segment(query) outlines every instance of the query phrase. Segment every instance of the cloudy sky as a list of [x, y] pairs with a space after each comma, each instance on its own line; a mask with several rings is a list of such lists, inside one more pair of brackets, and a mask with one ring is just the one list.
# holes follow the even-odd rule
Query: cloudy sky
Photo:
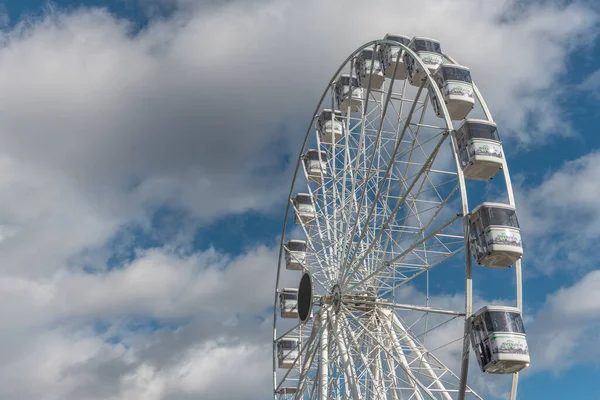
[[[294, 161], [316, 101], [337, 66], [357, 46], [391, 32], [439, 38], [447, 53], [469, 66], [500, 127], [515, 187], [519, 215], [526, 242], [524, 296], [533, 361], [520, 384], [520, 399], [589, 399], [600, 396], [595, 382], [600, 374], [600, 274], [595, 253], [600, 235], [600, 147], [598, 103], [600, 99], [600, 9], [595, 1], [443, 0], [400, 1], [310, 0], [71, 0], [0, 0], [0, 360], [0, 398], [9, 400], [266, 399], [270, 394], [272, 305], [279, 234]], [[463, 289], [461, 285], [440, 295], [455, 299]], [[482, 299], [492, 298], [482, 285], [476, 294]]]

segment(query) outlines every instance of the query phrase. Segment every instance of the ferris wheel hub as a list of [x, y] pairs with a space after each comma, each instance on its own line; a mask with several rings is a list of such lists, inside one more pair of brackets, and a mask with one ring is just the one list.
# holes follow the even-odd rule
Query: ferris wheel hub
[[342, 294], [341, 287], [337, 284], [336, 283], [333, 287], [332, 291], [333, 301], [333, 308], [336, 313], [339, 311], [342, 301]]

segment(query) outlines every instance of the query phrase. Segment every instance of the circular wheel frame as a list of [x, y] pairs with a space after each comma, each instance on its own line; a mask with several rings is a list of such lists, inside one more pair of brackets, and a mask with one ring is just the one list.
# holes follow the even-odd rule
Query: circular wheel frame
[[[453, 122], [444, 103], [440, 102], [442, 119], [435, 115], [429, 96], [443, 97], [427, 67], [413, 51], [401, 43], [390, 40], [375, 40], [358, 47], [338, 68], [321, 96], [301, 147], [291, 185], [281, 238], [274, 307], [273, 352], [274, 399], [445, 399], [482, 398], [467, 385], [469, 365], [469, 317], [473, 314], [472, 271], [469, 237], [467, 186], [457, 157]], [[365, 49], [374, 49], [383, 44], [398, 46], [428, 74], [418, 89], [406, 82], [386, 78], [382, 89], [371, 88], [371, 74], [364, 89], [359, 112], [347, 112], [343, 117], [344, 134], [338, 143], [323, 143], [314, 128], [321, 108], [335, 109], [334, 84], [348, 64], [353, 77], [353, 60]], [[436, 297], [430, 295], [430, 287], [435, 286], [433, 268], [454, 271], [465, 277], [464, 309], [436, 307]], [[306, 239], [307, 249], [303, 275], [287, 270], [283, 256], [286, 239]], [[310, 193], [315, 211], [314, 221], [294, 225], [294, 214], [298, 212], [291, 198], [297, 192]], [[299, 288], [297, 304], [301, 319], [282, 318], [279, 309], [279, 296], [284, 287]], [[309, 179], [304, 157], [310, 145], [324, 154], [322, 175], [318, 181]], [[516, 306], [522, 308], [521, 264], [516, 262]], [[515, 205], [508, 168], [504, 159], [503, 170], [509, 205]], [[476, 101], [485, 119], [493, 121], [483, 98], [473, 82]], [[451, 357], [442, 349], [462, 341], [462, 357]], [[298, 338], [298, 347], [281, 349], [278, 345], [281, 338]], [[510, 399], [516, 400], [518, 374], [513, 374]], [[281, 357], [287, 357], [290, 368], [278, 368]], [[457, 64], [451, 57], [444, 55], [445, 62]], [[457, 332], [458, 337], [447, 337], [446, 332]]]

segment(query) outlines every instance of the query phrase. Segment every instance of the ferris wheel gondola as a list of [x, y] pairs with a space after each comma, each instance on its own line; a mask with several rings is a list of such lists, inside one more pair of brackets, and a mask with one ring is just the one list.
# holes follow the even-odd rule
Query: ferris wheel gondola
[[444, 117], [440, 106], [439, 101], [444, 101], [448, 110], [448, 114], [452, 120], [463, 120], [470, 112], [474, 106], [474, 95], [470, 71], [468, 67], [451, 64], [442, 64], [434, 71], [433, 76], [442, 94], [440, 99], [430, 93], [430, 97], [437, 117]]
[[403, 54], [407, 80], [413, 86], [419, 87], [429, 74], [434, 72], [443, 61], [443, 55], [440, 42], [434, 39], [422, 37], [413, 37], [408, 45], [411, 52], [404, 51]]
[[485, 306], [473, 315], [472, 319], [471, 340], [480, 367], [483, 372], [504, 374], [517, 372], [529, 366], [530, 359], [525, 331], [520, 310], [514, 307], [498, 306]]
[[378, 53], [372, 49], [363, 49], [355, 59], [354, 64], [354, 68], [356, 72], [358, 82], [361, 87], [365, 89], [369, 88], [376, 89], [380, 89], [385, 79], [381, 61], [380, 61]]
[[401, 43], [404, 45], [408, 45], [411, 39], [405, 36], [393, 34], [386, 34], [384, 38], [384, 42], [378, 46], [379, 58], [386, 78], [393, 78], [396, 80], [404, 80], [406, 76], [402, 53], [403, 53], [402, 47], [394, 44], [395, 43]]
[[456, 131], [456, 139], [458, 151], [457, 155], [462, 167], [465, 178], [475, 180], [488, 180], [493, 178], [503, 165], [503, 155], [502, 144], [499, 137], [497, 128], [495, 123], [490, 121], [473, 119], [465, 119]]

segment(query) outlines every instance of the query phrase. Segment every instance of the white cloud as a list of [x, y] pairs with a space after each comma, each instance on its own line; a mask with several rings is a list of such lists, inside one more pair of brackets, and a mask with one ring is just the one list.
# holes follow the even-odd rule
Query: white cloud
[[526, 236], [526, 260], [528, 265], [532, 265], [539, 272], [555, 272], [557, 268], [569, 270], [585, 270], [596, 266], [594, 258], [589, 256], [595, 249], [600, 233], [598, 228], [600, 220], [600, 211], [597, 205], [597, 200], [600, 190], [597, 177], [600, 172], [600, 153], [592, 152], [576, 160], [567, 162], [560, 168], [550, 175], [538, 186], [517, 188], [516, 192], [520, 223]]
[[[262, 105], [247, 100], [257, 94], [243, 88], [244, 81], [227, 83], [218, 75], [220, 65], [205, 62], [210, 43], [195, 43], [197, 33], [191, 27], [176, 29], [176, 22], [149, 27], [146, 31], [132, 37], [127, 23], [98, 10], [82, 10], [68, 15], [54, 14], [30, 25], [23, 24], [7, 34], [4, 48], [0, 53], [0, 70], [4, 71], [0, 84], [7, 96], [3, 100], [5, 152], [12, 156], [68, 175], [80, 189], [104, 197], [118, 196], [115, 200], [126, 202], [129, 196], [138, 203], [178, 202], [205, 217], [225, 209], [241, 210], [261, 206], [260, 199], [269, 200], [269, 196], [257, 196], [257, 190], [269, 191], [269, 183], [252, 172], [261, 167], [276, 166], [278, 153], [260, 150], [269, 146], [268, 136], [273, 134], [263, 120], [252, 118], [262, 112]], [[239, 88], [242, 95], [238, 103], [231, 102]], [[247, 191], [249, 195], [240, 197], [239, 192]], [[95, 193], [100, 184], [105, 190]], [[202, 199], [202, 208], [194, 205]]]
[[[4, 300], [0, 312], [2, 322], [0, 351], [3, 355], [3, 367], [0, 371], [0, 398], [40, 399], [43, 393], [50, 393], [57, 398], [96, 398], [100, 399], [167, 398], [172, 395], [208, 395], [212, 398], [242, 398], [246, 387], [250, 384], [258, 394], [268, 391], [266, 368], [270, 366], [269, 324], [260, 322], [273, 300], [275, 255], [272, 250], [261, 248], [233, 259], [211, 250], [188, 256], [152, 250], [124, 268], [97, 275], [85, 275], [79, 272], [63, 273], [47, 280], [1, 277], [0, 294]], [[166, 321], [183, 318], [187, 323], [173, 331], [169, 330], [157, 331], [132, 328], [129, 324], [150, 319]], [[225, 381], [236, 381], [239, 385], [223, 390]], [[120, 344], [110, 345], [110, 338], [119, 338]], [[105, 331], [93, 327], [99, 323], [109, 328]]]
[[[563, 8], [553, 5], [532, 5], [522, 17], [503, 18], [511, 3], [473, 7], [464, 2], [426, 2], [419, 8], [383, 2], [374, 5], [358, 2], [344, 5], [345, 20], [360, 21], [361, 28], [330, 17], [340, 11], [339, 3], [307, 2], [300, 9], [291, 1], [247, 3], [232, 2], [203, 9], [204, 2], [164, 19], [154, 21], [134, 35], [129, 24], [100, 10], [81, 9], [64, 15], [59, 11], [5, 31], [0, 57], [0, 140], [15, 181], [27, 186], [43, 175], [43, 181], [16, 199], [0, 220], [15, 219], [15, 207], [44, 211], [49, 190], [57, 188], [55, 214], [63, 216], [46, 222], [51, 225], [35, 233], [22, 219], [8, 226], [19, 232], [10, 244], [21, 255], [7, 254], [9, 268], [20, 271], [22, 264], [32, 264], [39, 270], [53, 270], [78, 249], [100, 245], [120, 223], [144, 216], [144, 211], [163, 204], [181, 206], [203, 219], [249, 209], [269, 210], [283, 199], [290, 170], [281, 175], [283, 155], [295, 150], [319, 92], [340, 60], [359, 44], [398, 29], [398, 20], [388, 9], [403, 10], [402, 31], [408, 34], [424, 34], [440, 38], [446, 50], [471, 68], [502, 127], [519, 131], [519, 138], [528, 141], [524, 124], [530, 112], [548, 121], [556, 114], [552, 96], [539, 91], [551, 88], [564, 69], [569, 50], [593, 33], [597, 15], [576, 3]], [[45, 266], [23, 256], [22, 247], [44, 249]], [[62, 240], [59, 230], [74, 231], [73, 240]], [[3, 192], [16, 193], [14, 180]], [[378, 14], [376, 20], [363, 16]], [[540, 114], [539, 105], [549, 110]], [[450, 20], [454, 29], [445, 29]]]
[[76, 271], [62, 271], [47, 279], [0, 276], [0, 296], [14, 301], [4, 302], [0, 309], [1, 320], [11, 322], [5, 329], [20, 329], [60, 322], [81, 321], [89, 323], [99, 319], [111, 321], [133, 317], [167, 319], [195, 318], [202, 315], [220, 324], [227, 318], [242, 313], [244, 318], [255, 313], [259, 314], [272, 303], [274, 292], [276, 257], [275, 251], [261, 247], [234, 259], [211, 250], [186, 257], [159, 250], [148, 250], [129, 265], [105, 273], [93, 274]]
[[529, 278], [524, 287], [540, 291], [539, 285], [533, 279], [538, 273], [566, 277], [568, 282], [575, 278], [575, 283], [569, 284], [548, 295], [544, 304], [527, 326], [532, 359], [531, 367], [525, 374], [548, 371], [561, 373], [578, 364], [594, 363], [598, 356], [595, 343], [598, 339], [597, 330], [600, 325], [600, 299], [597, 294], [600, 289], [600, 273], [597, 269], [597, 244], [600, 237], [600, 213], [597, 200], [600, 193], [598, 182], [600, 159], [600, 152], [593, 151], [575, 160], [568, 161], [555, 171], [549, 173], [539, 185], [528, 186], [524, 184], [518, 185], [516, 192], [520, 224], [525, 234], [524, 274]]
[[[167, 372], [167, 381], [171, 385], [170, 394], [165, 398], [178, 399], [188, 399], [197, 398], [198, 394], [214, 399], [244, 398], [257, 399], [268, 396], [270, 383], [268, 371], [271, 367], [271, 345], [242, 345], [224, 346], [223, 343], [209, 342], [198, 348], [190, 349], [187, 356], [177, 368]], [[216, 364], [220, 368], [215, 368]]]
[[6, 361], [0, 369], [3, 386], [0, 391], [3, 398], [27, 399], [88, 399], [101, 400], [162, 399], [191, 399], [200, 396], [213, 399], [243, 398], [256, 399], [264, 398], [269, 393], [269, 376], [263, 372], [270, 367], [271, 355], [269, 345], [238, 343], [223, 339], [209, 340], [190, 345], [175, 363], [158, 365], [143, 357], [142, 349], [128, 349], [121, 345], [110, 345], [89, 332], [67, 333], [61, 329], [25, 339], [33, 339], [19, 354], [19, 359]]
[[591, 92], [593, 95], [598, 96], [600, 95], [600, 70], [596, 70], [585, 78], [581, 83], [576, 86], [579, 90]]
[[[288, 1], [250, 3], [232, 3], [183, 16], [178, 14], [165, 21], [154, 22], [137, 35], [131, 36], [126, 22], [117, 20], [101, 11], [81, 11], [66, 15], [57, 14], [9, 33], [0, 60], [3, 96], [1, 120], [5, 151], [77, 174], [81, 179], [114, 179], [119, 171], [118, 182], [164, 175], [170, 178], [184, 178], [186, 173], [197, 171], [195, 177], [212, 181], [251, 161], [253, 166], [261, 159], [260, 149], [282, 132], [274, 127], [291, 118], [306, 122], [297, 112], [310, 112], [315, 99], [336, 65], [354, 46], [398, 29], [396, 17], [385, 12], [389, 4], [367, 5], [361, 2], [346, 5], [349, 20], [361, 20], [361, 29], [334, 19], [335, 35], [326, 34], [332, 29], [330, 15], [339, 8], [337, 3], [308, 2], [300, 10]], [[594, 30], [595, 14], [576, 4], [560, 9], [555, 6], [532, 6], [525, 18], [516, 18], [498, 23], [503, 14], [502, 6], [466, 7], [464, 2], [426, 2], [420, 9], [393, 5], [404, 12], [403, 28], [407, 34], [429, 34], [440, 38], [448, 52], [472, 68], [494, 112], [508, 127], [527, 132], [523, 124], [528, 112], [539, 112], [531, 103], [548, 97], [536, 95], [538, 90], [553, 89], [556, 81], [565, 68], [565, 52], [581, 41], [579, 37]], [[376, 21], [361, 16], [381, 12]], [[448, 30], [442, 22], [453, 21], [454, 29]]]
[[530, 327], [528, 334], [530, 346], [532, 353], [532, 371], [538, 371], [549, 370], [557, 373], [566, 370], [576, 364], [587, 363], [596, 363], [597, 358], [600, 354], [596, 345], [598, 339], [597, 330], [600, 324], [600, 271], [592, 271], [576, 283], [562, 288], [548, 296], [546, 303], [537, 315]]
[[6, 156], [0, 156], [0, 189], [4, 194], [0, 199], [0, 221], [3, 227], [3, 237], [0, 243], [0, 254], [3, 260], [0, 270], [9, 274], [36, 276], [51, 274], [65, 265], [69, 258], [87, 247], [100, 246], [113, 234], [125, 216], [123, 212], [128, 209], [126, 204], [121, 205], [121, 211], [115, 212], [110, 209], [115, 207], [102, 200], [89, 201], [88, 196], [80, 191], [69, 176], [30, 162], [22, 162]]

